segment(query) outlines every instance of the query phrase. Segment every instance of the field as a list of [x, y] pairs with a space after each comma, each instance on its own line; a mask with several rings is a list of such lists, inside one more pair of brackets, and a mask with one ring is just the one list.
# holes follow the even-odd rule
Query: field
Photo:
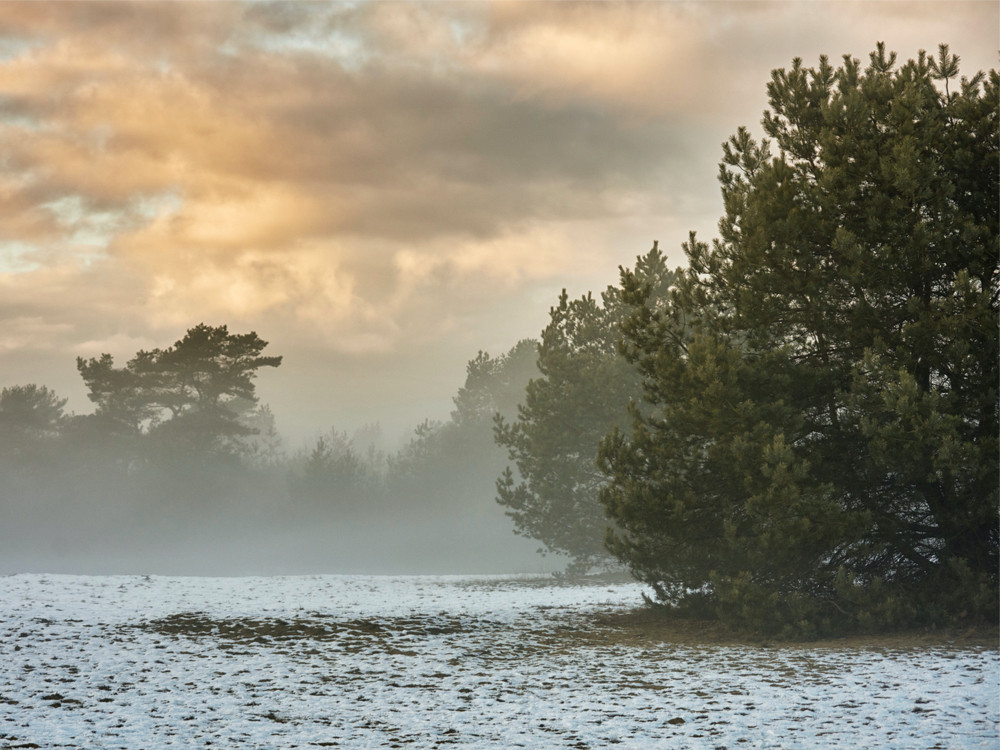
[[642, 617], [629, 614], [641, 603], [642, 587], [631, 583], [567, 584], [548, 577], [371, 577], [179, 578], [16, 575], [0, 579], [0, 748], [403, 748], [463, 747], [470, 748], [997, 748], [1000, 744], [1000, 661], [996, 647], [971, 643], [741, 645], [694, 633], [678, 638], [642, 625]]

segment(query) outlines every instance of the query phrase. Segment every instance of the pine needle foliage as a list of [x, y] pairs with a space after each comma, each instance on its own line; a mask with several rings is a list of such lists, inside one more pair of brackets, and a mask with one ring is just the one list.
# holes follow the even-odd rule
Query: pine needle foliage
[[942, 44], [935, 59], [923, 53], [903, 64], [880, 43], [865, 66], [847, 55], [836, 69], [823, 57], [813, 69], [798, 60], [772, 73], [761, 141], [742, 128], [724, 145], [719, 175], [725, 211], [711, 246], [692, 236], [685, 248], [689, 265], [666, 296], [651, 305], [651, 290], [630, 272], [622, 272], [622, 297], [634, 309], [622, 324], [622, 354], [642, 375], [645, 408], [632, 407], [631, 429], [614, 431], [600, 445], [600, 465], [610, 478], [601, 498], [614, 522], [609, 548], [669, 606], [714, 613], [731, 624], [764, 632], [810, 635], [846, 628], [873, 629], [997, 617], [998, 554], [998, 299], [1000, 295], [998, 197], [998, 74], [958, 78], [959, 60]]

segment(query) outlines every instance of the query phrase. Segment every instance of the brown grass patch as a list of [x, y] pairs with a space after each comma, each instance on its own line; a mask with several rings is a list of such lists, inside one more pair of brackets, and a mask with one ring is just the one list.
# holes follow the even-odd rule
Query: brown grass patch
[[922, 629], [878, 634], [856, 634], [812, 640], [790, 640], [734, 631], [717, 621], [680, 618], [649, 608], [639, 608], [631, 611], [597, 615], [593, 623], [598, 627], [592, 633], [604, 642], [628, 645], [640, 645], [646, 643], [665, 642], [689, 646], [724, 645], [875, 649], [964, 648], [987, 648], [1000, 650], [1000, 626], [982, 627]]

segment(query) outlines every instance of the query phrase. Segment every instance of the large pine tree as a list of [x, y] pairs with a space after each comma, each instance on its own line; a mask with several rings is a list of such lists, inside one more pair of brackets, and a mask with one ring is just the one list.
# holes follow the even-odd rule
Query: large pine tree
[[651, 413], [635, 413], [632, 433], [611, 435], [602, 446], [602, 463], [613, 479], [603, 498], [620, 529], [610, 541], [617, 554], [667, 602], [701, 602], [743, 626], [809, 631], [839, 623], [873, 626], [995, 612], [998, 556], [996, 462], [998, 451], [998, 75], [957, 80], [959, 60], [943, 45], [936, 60], [923, 54], [903, 65], [880, 44], [866, 67], [848, 56], [836, 70], [823, 57], [816, 69], [799, 62], [773, 73], [763, 126], [770, 141], [757, 142], [742, 128], [725, 146], [720, 178], [725, 206], [719, 237], [710, 247], [691, 238], [687, 273], [661, 311], [651, 309], [644, 285], [625, 273], [622, 290], [637, 309], [625, 326], [625, 352], [643, 374]]

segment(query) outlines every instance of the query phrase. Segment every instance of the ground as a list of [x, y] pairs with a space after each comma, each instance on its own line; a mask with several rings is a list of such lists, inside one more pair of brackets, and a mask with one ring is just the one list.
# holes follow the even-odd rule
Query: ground
[[367, 747], [710, 748], [996, 748], [1000, 737], [1000, 655], [991, 634], [911, 634], [889, 638], [798, 644], [739, 641], [713, 625], [665, 620], [640, 608], [642, 587], [635, 583], [572, 583], [545, 577], [400, 577], [322, 576], [263, 578], [86, 577], [24, 575], [0, 577], [0, 748], [250, 748]]

